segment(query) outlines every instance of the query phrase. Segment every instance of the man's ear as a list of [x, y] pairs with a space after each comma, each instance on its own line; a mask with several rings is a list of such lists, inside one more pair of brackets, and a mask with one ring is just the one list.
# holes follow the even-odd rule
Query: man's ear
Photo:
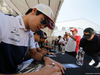
[[33, 8], [32, 13], [33, 15], [36, 14], [37, 10], [37, 8]]

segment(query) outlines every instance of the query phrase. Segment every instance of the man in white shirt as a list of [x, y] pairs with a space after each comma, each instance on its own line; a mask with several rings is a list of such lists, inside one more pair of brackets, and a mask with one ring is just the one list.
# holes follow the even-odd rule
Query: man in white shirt
[[77, 53], [79, 49], [79, 45], [81, 37], [81, 36], [77, 34], [78, 32], [79, 31], [75, 28], [69, 31], [73, 32], [72, 33], [72, 36], [70, 33], [66, 32], [66, 35], [70, 36], [69, 37], [67, 44], [65, 48], [65, 52], [73, 56], [76, 56], [76, 52]]
[[[61, 64], [49, 58], [44, 56], [41, 54], [37, 52], [36, 51], [34, 44], [33, 40], [34, 42], [32, 31], [35, 32], [41, 29], [43, 29], [48, 26], [50, 29], [54, 29], [55, 26], [53, 20], [53, 14], [52, 9], [48, 6], [44, 4], [39, 4], [30, 9], [29, 10], [26, 14], [26, 15], [22, 17], [21, 15], [17, 16], [18, 17], [4, 15], [3, 13], [0, 13], [0, 74], [6, 75], [8, 74], [12, 75], [13, 74], [20, 75], [15, 73], [19, 72], [18, 71], [18, 69], [17, 69], [19, 64], [23, 62], [23, 59], [25, 55], [27, 52], [27, 50], [29, 50], [31, 57], [39, 61], [40, 61], [44, 60], [46, 65], [48, 64], [50, 66], [43, 67], [45, 68], [38, 72], [33, 72], [27, 73], [27, 75], [51, 75], [56, 72], [57, 73], [61, 74], [61, 71], [58, 69], [60, 69], [64, 72], [63, 68], [64, 68]], [[53, 61], [57, 67], [57, 70], [49, 72], [50, 71], [50, 67], [52, 63]], [[28, 39], [32, 39], [29, 41], [32, 42], [28, 44]], [[46, 74], [44, 70], [48, 71], [47, 72]], [[26, 74], [22, 74], [22, 75], [26, 75]], [[46, 69], [49, 68], [48, 70]], [[53, 69], [55, 69], [54, 67]]]
[[65, 47], [67, 44], [67, 39], [66, 41], [67, 37], [64, 33], [64, 35], [59, 41], [59, 42], [61, 49], [62, 52], [65, 52]]

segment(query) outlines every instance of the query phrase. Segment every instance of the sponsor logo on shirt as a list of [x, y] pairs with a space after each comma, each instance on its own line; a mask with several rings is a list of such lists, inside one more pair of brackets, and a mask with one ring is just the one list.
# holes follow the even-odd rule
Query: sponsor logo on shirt
[[21, 41], [10, 37], [7, 39], [9, 39], [15, 42], [19, 42]]
[[13, 27], [13, 30], [12, 28], [11, 33], [13, 33], [17, 36], [19, 36], [17, 27]]
[[22, 23], [20, 18], [18, 18], [20, 24], [22, 27]]

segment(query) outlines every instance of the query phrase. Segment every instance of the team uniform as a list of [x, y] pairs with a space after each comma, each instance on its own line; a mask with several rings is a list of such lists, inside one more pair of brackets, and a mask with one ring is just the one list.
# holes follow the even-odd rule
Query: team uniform
[[31, 38], [30, 37], [31, 41], [30, 47], [31, 49], [34, 48], [35, 48], [33, 35], [32, 31], [27, 31], [25, 28], [24, 21], [23, 23], [22, 16], [20, 15], [15, 17], [13, 16], [4, 15], [3, 13], [0, 13], [0, 73], [7, 73], [12, 74], [10, 73], [15, 73], [17, 72], [17, 68], [19, 64], [23, 62], [23, 60], [28, 48], [28, 44], [29, 40], [28, 42], [30, 36], [29, 35], [30, 32]]

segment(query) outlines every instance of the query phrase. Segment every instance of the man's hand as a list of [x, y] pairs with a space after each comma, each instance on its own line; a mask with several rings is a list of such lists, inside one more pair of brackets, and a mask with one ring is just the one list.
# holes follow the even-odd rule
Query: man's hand
[[56, 56], [54, 53], [48, 52], [48, 55], [52, 55]]
[[46, 57], [44, 57], [45, 65], [52, 65], [52, 63], [55, 63], [55, 66], [59, 67], [63, 74], [64, 74], [64, 70], [66, 70], [66, 69], [63, 65], [58, 62], [55, 62], [57, 61], [50, 59], [52, 58]]
[[61, 71], [59, 67], [50, 65], [47, 65], [41, 69], [38, 74], [39, 75], [62, 75]]
[[66, 32], [66, 35], [69, 36], [70, 36], [70, 33]]

